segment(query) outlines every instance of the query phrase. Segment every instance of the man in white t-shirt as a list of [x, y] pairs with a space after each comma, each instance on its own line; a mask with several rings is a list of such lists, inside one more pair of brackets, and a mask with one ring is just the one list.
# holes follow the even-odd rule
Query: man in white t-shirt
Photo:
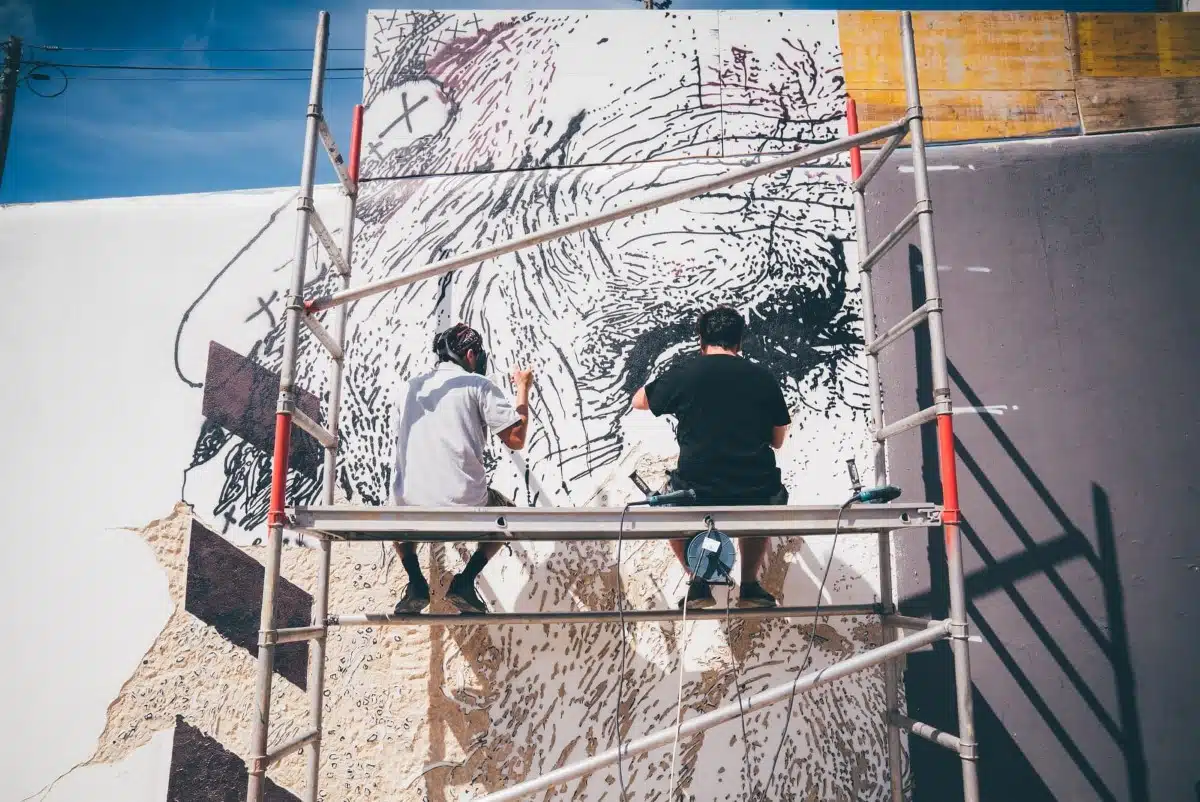
[[[433, 370], [407, 381], [395, 414], [396, 449], [393, 480], [393, 504], [400, 506], [515, 506], [510, 500], [488, 486], [484, 462], [485, 444], [490, 433], [512, 450], [524, 448], [528, 429], [528, 398], [533, 371], [517, 369], [511, 375], [516, 391], [515, 405], [485, 374], [488, 359], [479, 333], [461, 322], [435, 336], [434, 349], [439, 361]], [[479, 573], [501, 546], [501, 542], [481, 542], [462, 573], [453, 576], [446, 598], [463, 613], [487, 613], [487, 607], [477, 594], [474, 583]], [[429, 584], [421, 572], [414, 542], [393, 543], [408, 575], [409, 584], [395, 611], [397, 615], [419, 613], [430, 604]]]

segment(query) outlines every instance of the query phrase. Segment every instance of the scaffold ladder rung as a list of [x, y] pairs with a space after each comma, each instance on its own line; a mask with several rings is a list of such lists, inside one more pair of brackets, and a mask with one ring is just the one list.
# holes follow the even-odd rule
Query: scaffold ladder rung
[[860, 272], [869, 272], [879, 260], [891, 250], [917, 223], [923, 208], [919, 201], [914, 207], [890, 233], [863, 258], [859, 265]]
[[907, 128], [889, 139], [858, 178], [854, 180], [853, 185], [854, 189], [860, 192], [864, 190], [872, 179], [884, 165], [887, 160], [901, 143], [908, 133]]
[[327, 122], [323, 115], [318, 120], [318, 132], [326, 152], [342, 186], [344, 193], [348, 196], [355, 196], [357, 192], [357, 183], [349, 174], [344, 160], [337, 146]]
[[327, 630], [325, 626], [309, 626], [303, 627], [282, 628], [275, 630], [273, 634], [269, 632], [262, 633], [259, 643], [272, 642], [279, 644], [316, 640], [326, 637]]
[[313, 208], [308, 211], [310, 226], [341, 276], [346, 276], [350, 275], [351, 270], [339, 247], [335, 244], [328, 229], [317, 211]]
[[868, 354], [875, 355], [927, 319], [929, 314], [942, 309], [940, 299], [929, 299], [882, 335], [866, 345], [865, 349]]
[[299, 409], [294, 409], [291, 414], [295, 425], [312, 436], [323, 446], [328, 449], [336, 448], [337, 440], [334, 434]]
[[341, 362], [344, 358], [344, 352], [342, 346], [335, 341], [333, 337], [317, 319], [312, 314], [304, 313], [301, 318], [306, 326], [326, 349], [334, 360]]
[[893, 423], [883, 427], [875, 433], [875, 439], [881, 442], [906, 431], [934, 420], [938, 414], [938, 410], [936, 406], [926, 408]]

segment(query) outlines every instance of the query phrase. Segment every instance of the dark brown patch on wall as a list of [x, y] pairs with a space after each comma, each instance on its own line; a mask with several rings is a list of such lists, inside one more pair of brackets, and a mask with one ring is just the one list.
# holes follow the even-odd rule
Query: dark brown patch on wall
[[[176, 716], [169, 781], [166, 798], [167, 802], [239, 802], [245, 798], [248, 775], [247, 766], [242, 758], [224, 748], [222, 744], [187, 723], [182, 716]], [[265, 785], [264, 802], [299, 802], [298, 797], [267, 779]]]
[[[219, 535], [193, 520], [191, 528], [188, 558], [185, 610], [214, 628], [223, 636], [255, 657], [258, 653], [258, 634], [265, 569], [260, 563]], [[276, 593], [275, 615], [278, 628], [308, 626], [311, 618], [312, 596], [281, 576]], [[274, 661], [274, 671], [303, 690], [307, 686], [308, 643], [291, 643], [277, 646]]]
[[[275, 420], [280, 380], [280, 375], [215, 342], [210, 342], [202, 408], [205, 418], [271, 455], [274, 447]], [[293, 427], [291, 438], [290, 465], [292, 469], [308, 476], [316, 476], [323, 459], [323, 450], [319, 443], [305, 432]], [[297, 387], [297, 407], [315, 421], [321, 421], [321, 401], [310, 392]]]

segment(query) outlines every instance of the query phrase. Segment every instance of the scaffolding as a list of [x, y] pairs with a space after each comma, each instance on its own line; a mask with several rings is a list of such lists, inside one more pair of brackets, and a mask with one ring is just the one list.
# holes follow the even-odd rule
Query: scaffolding
[[[878, 604], [821, 606], [821, 614], [879, 614], [884, 634], [883, 645], [752, 696], [480, 798], [476, 802], [516, 800], [712, 727], [856, 672], [880, 665], [884, 670], [890, 796], [893, 802], [903, 802], [900, 732], [915, 734], [960, 755], [965, 802], [978, 802], [977, 747], [975, 742], [950, 393], [911, 13], [900, 13], [906, 109], [903, 119], [860, 133], [853, 99], [848, 103], [848, 136], [648, 197], [640, 201], [447, 259], [401, 275], [350, 288], [363, 106], [355, 107], [348, 162], [338, 152], [322, 109], [330, 14], [321, 11], [318, 20], [301, 175], [292, 280], [288, 294], [273, 461], [247, 798], [248, 802], [262, 802], [267, 768], [299, 750], [307, 749], [306, 801], [318, 799], [327, 632], [336, 626], [471, 625], [630, 621], [674, 619], [676, 610], [495, 613], [484, 616], [367, 614], [345, 615], [328, 612], [331, 546], [336, 541], [612, 540], [617, 538], [623, 515], [622, 538], [659, 540], [702, 529], [707, 518], [732, 537], [854, 534], [878, 537], [880, 588]], [[862, 290], [875, 478], [886, 483], [885, 440], [935, 421], [942, 503], [885, 503], [852, 507], [816, 506], [605, 508], [436, 508], [334, 505], [347, 303], [421, 281], [626, 217], [849, 150]], [[892, 582], [891, 533], [939, 526], [944, 531], [950, 592], [949, 619], [933, 620], [897, 614]], [[954, 659], [958, 736], [909, 718], [898, 710], [899, 660], [909, 652], [948, 639]], [[884, 425], [879, 360], [882, 350], [922, 323], [929, 325], [934, 400], [931, 406]], [[926, 302], [880, 335], [875, 331], [871, 268], [915, 226], [919, 231]], [[301, 735], [268, 749], [273, 659], [278, 644], [310, 642], [308, 675], [311, 727]], [[285, 528], [317, 537], [320, 555], [311, 626], [276, 629], [274, 611]], [[907, 135], [912, 157], [916, 204], [896, 228], [871, 248], [866, 231], [865, 189]], [[296, 407], [297, 344], [303, 324], [332, 356], [326, 428]], [[325, 449], [322, 505], [287, 507], [285, 496], [292, 426], [310, 433]], [[347, 201], [340, 248], [313, 206], [314, 171], [318, 138], [331, 159]], [[339, 273], [341, 290], [320, 298], [303, 299], [310, 229]], [[690, 617], [814, 617], [819, 610], [811, 606], [691, 612]], [[864, 171], [860, 146], [886, 141]], [[331, 330], [315, 316], [332, 309]]]

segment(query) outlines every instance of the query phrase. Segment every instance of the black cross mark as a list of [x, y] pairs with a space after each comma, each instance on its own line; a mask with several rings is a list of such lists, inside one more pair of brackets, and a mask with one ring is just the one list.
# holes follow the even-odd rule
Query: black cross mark
[[379, 29], [376, 34], [382, 34], [386, 30], [383, 25], [383, 19], [377, 16], [372, 18], [377, 25]]
[[456, 16], [454, 19], [454, 26], [453, 30], [450, 35], [452, 39], [456, 38], [460, 32], [458, 21]]
[[374, 57], [381, 62], [383, 61], [385, 57], [380, 48], [378, 44], [375, 44]]
[[256, 311], [246, 318], [244, 322], [249, 322], [261, 314], [266, 314], [269, 321], [269, 328], [274, 329], [276, 325], [276, 321], [269, 307], [270, 303], [277, 299], [278, 295], [278, 291], [272, 291], [271, 295], [266, 299], [259, 297], [256, 299], [259, 307]]
[[405, 122], [407, 128], [410, 135], [414, 130], [410, 118], [412, 113], [428, 100], [428, 96], [424, 96], [410, 107], [408, 103], [407, 92], [401, 92], [401, 101], [403, 108], [403, 114], [387, 126], [379, 135], [381, 138], [385, 136], [401, 121]]
[[476, 13], [472, 20], [476, 28], [477, 32], [481, 30], [481, 20]]

